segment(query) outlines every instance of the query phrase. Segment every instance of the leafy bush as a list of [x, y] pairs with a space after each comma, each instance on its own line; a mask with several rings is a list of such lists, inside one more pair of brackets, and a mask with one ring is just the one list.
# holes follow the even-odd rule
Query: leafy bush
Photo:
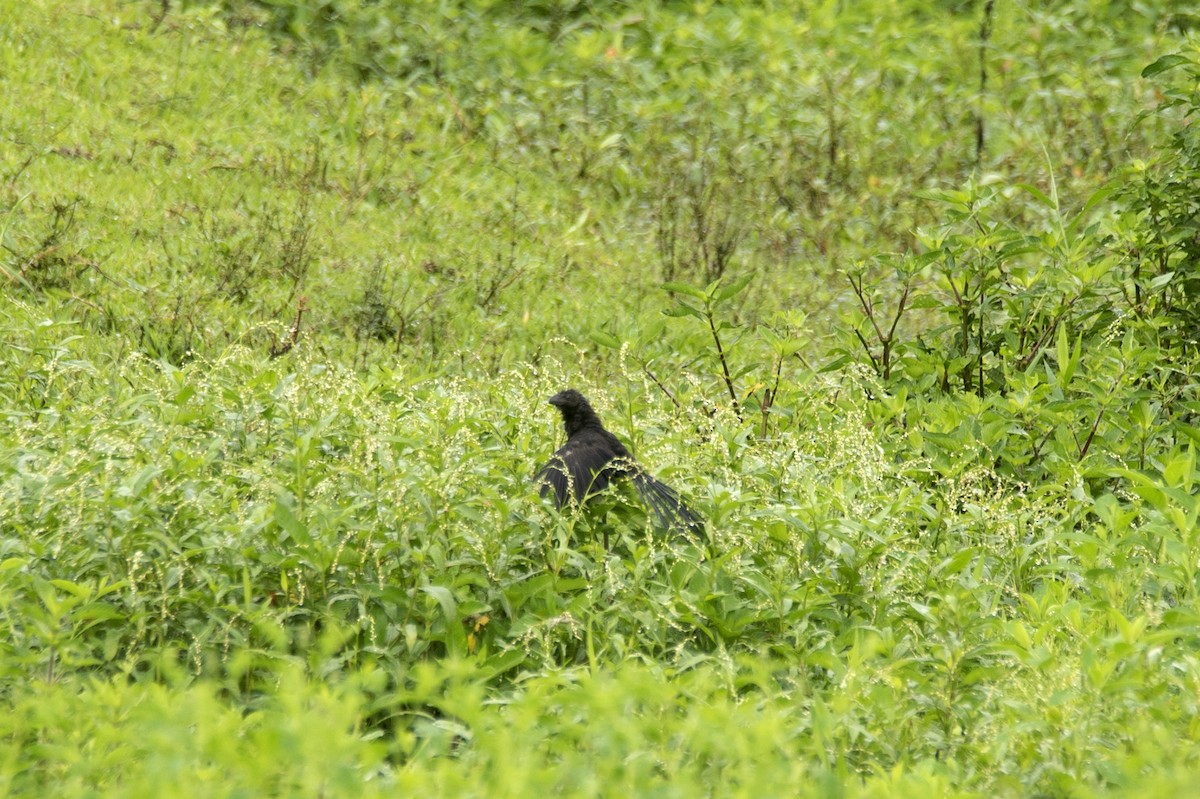
[[1164, 55], [1143, 70], [1143, 77], [1168, 80], [1162, 88], [1164, 100], [1154, 111], [1161, 116], [1183, 117], [1172, 136], [1171, 146], [1150, 163], [1137, 162], [1122, 194], [1128, 218], [1117, 233], [1131, 269], [1130, 292], [1134, 310], [1142, 317], [1155, 319], [1166, 348], [1180, 348], [1182, 357], [1191, 357], [1197, 348], [1197, 299], [1200, 289], [1195, 266], [1199, 252], [1194, 226], [1196, 181], [1200, 170], [1200, 146], [1190, 124], [1200, 104], [1200, 96], [1194, 86], [1200, 67], [1191, 52]]

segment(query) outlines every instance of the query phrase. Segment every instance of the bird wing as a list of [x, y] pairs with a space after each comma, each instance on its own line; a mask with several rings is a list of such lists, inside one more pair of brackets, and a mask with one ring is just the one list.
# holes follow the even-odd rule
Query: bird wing
[[551, 460], [540, 470], [537, 477], [542, 484], [541, 491], [543, 498], [553, 491], [556, 507], [560, 508], [571, 499], [581, 501], [588, 495], [602, 490], [607, 487], [614, 475], [609, 467], [614, 455], [602, 439], [594, 440], [577, 437], [570, 440], [552, 456]]
[[615, 437], [601, 428], [581, 430], [569, 438], [537, 475], [543, 498], [553, 493], [556, 507], [560, 509], [570, 501], [583, 502], [589, 495], [604, 490], [612, 481], [622, 477], [630, 477], [642, 502], [652, 511], [660, 525], [667, 530], [681, 526], [698, 537], [705, 534], [703, 519], [690, 509], [675, 490], [652, 477], [638, 464], [630, 458], [627, 450]]

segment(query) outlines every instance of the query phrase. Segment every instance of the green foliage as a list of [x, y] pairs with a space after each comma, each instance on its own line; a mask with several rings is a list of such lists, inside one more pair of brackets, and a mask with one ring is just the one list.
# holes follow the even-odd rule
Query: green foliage
[[1142, 75], [1162, 82], [1163, 99], [1154, 113], [1173, 119], [1183, 116], [1172, 135], [1171, 146], [1150, 163], [1135, 162], [1122, 192], [1127, 217], [1117, 233], [1132, 271], [1130, 282], [1131, 303], [1137, 314], [1154, 319], [1166, 346], [1179, 348], [1183, 352], [1193, 356], [1200, 344], [1196, 331], [1200, 320], [1200, 280], [1195, 269], [1200, 252], [1195, 227], [1195, 196], [1200, 167], [1200, 143], [1190, 126], [1200, 105], [1196, 83], [1200, 68], [1194, 50], [1162, 56], [1144, 69]]
[[[34, 2], [0, 8], [0, 130], [0, 702], [0, 789], [11, 796], [481, 795], [1132, 796], [1185, 793], [1200, 772], [1197, 646], [1200, 614], [1193, 244], [1197, 59], [1165, 5], [955, 3], [718, 5], [579, 2]], [[555, 513], [531, 480], [561, 435], [546, 397], [569, 385], [585, 390], [615, 433], [708, 519], [710, 541], [660, 537], [642, 509], [617, 490], [580, 512]]]

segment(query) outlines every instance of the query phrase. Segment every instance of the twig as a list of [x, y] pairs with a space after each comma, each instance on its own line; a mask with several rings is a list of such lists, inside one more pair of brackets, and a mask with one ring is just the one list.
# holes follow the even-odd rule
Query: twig
[[644, 363], [642, 366], [644, 372], [673, 403], [677, 409], [682, 410], [682, 406], [676, 398], [670, 391]]
[[992, 28], [992, 22], [995, 0], [987, 0], [984, 9], [984, 16], [980, 26], [979, 39], [979, 106], [976, 112], [976, 165], [982, 164], [985, 144], [985, 125], [983, 113], [983, 101], [986, 90], [988, 77], [987, 66], [987, 48]]
[[[1079, 451], [1079, 457], [1081, 461], [1088, 453], [1091, 444], [1097, 432], [1100, 423], [1105, 412], [1105, 408], [1101, 408], [1097, 415], [1089, 433]], [[1078, 445], [1078, 439], [1076, 438], [1077, 447]]]
[[706, 315], [709, 326], [713, 336], [722, 368], [724, 380], [728, 389], [731, 399], [734, 411], [740, 421], [743, 417], [730, 374], [724, 352], [711, 311], [707, 311]]
[[282, 342], [278, 342], [272, 345], [269, 351], [269, 355], [271, 359], [275, 359], [291, 351], [298, 341], [303, 314], [307, 306], [307, 302], [306, 297], [302, 296], [298, 299], [296, 317], [291, 329], [289, 338]]

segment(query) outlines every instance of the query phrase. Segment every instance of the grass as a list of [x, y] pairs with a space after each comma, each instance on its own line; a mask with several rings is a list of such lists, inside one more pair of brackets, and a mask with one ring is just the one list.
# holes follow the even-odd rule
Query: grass
[[[304, 4], [34, 1], [0, 10], [0, 61], [9, 89], [0, 101], [0, 413], [0, 788], [14, 796], [476, 795], [1123, 796], [1180, 793], [1198, 772], [1195, 387], [1185, 263], [1147, 260], [1187, 235], [1167, 209], [1189, 173], [1187, 59], [1139, 77], [1161, 54], [1188, 49], [1185, 18], [1152, 4], [1116, 14], [1079, 1], [1043, 6], [902, 3], [877, 14], [825, 4], [738, 10], [659, 4], [328, 4], [337, 14], [315, 17]], [[555, 514], [531, 480], [562, 435], [546, 397], [569, 384], [587, 392], [610, 427], [710, 520], [708, 542], [656, 535], [641, 509], [616, 493], [581, 514]], [[979, 34], [986, 23], [987, 86], [979, 92]], [[1154, 112], [1159, 95], [1184, 107]]]

